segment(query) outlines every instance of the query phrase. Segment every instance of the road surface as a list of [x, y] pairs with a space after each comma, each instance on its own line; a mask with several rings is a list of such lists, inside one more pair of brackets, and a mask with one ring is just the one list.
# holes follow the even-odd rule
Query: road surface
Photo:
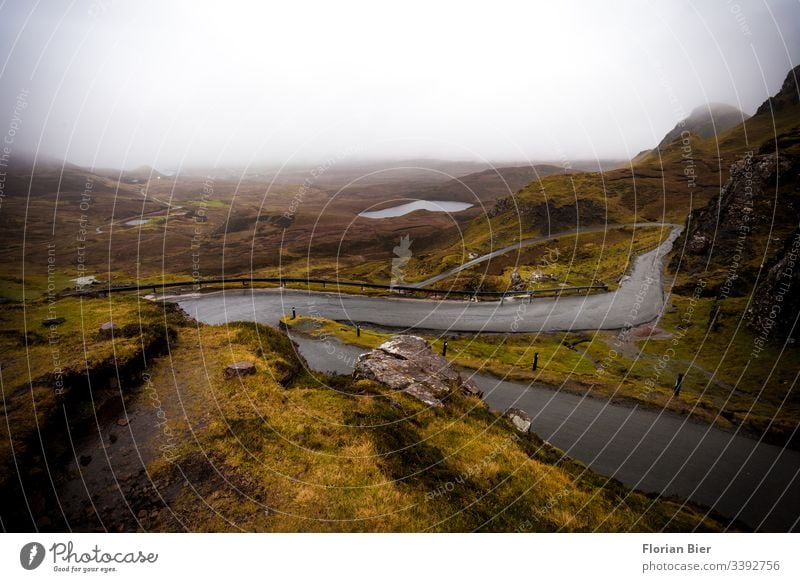
[[410, 287], [424, 288], [446, 279], [460, 272], [499, 256], [530, 246], [540, 244], [549, 240], [569, 236], [573, 236], [578, 233], [585, 233], [600, 232], [608, 230], [634, 227], [639, 228], [668, 226], [674, 229], [680, 225], [668, 223], [649, 223], [632, 223], [617, 225], [606, 225], [580, 228], [576, 230], [566, 231], [523, 240], [517, 243], [510, 245], [468, 261], [458, 266], [420, 282], [405, 284]]
[[[511, 407], [521, 408], [531, 415], [533, 432], [599, 473], [616, 478], [630, 488], [691, 500], [714, 509], [726, 517], [738, 519], [757, 531], [798, 531], [800, 512], [800, 452], [785, 449], [690, 420], [674, 413], [647, 408], [622, 405], [595, 398], [581, 396], [538, 384], [528, 385], [500, 380], [491, 376], [477, 373], [471, 376], [485, 394], [484, 400], [494, 409], [504, 411]], [[312, 369], [350, 375], [359, 354], [365, 349], [341, 343], [337, 338], [315, 339], [292, 332], [292, 338]]]
[[400, 330], [434, 330], [448, 332], [497, 332], [502, 333], [610, 329], [617, 329], [649, 322], [660, 314], [665, 301], [662, 286], [663, 259], [682, 229], [678, 225], [659, 247], [636, 258], [629, 277], [616, 291], [582, 296], [567, 296], [535, 299], [529, 303], [528, 299], [509, 299], [487, 302], [376, 297], [284, 289], [247, 289], [168, 297], [193, 317], [206, 323], [217, 324], [229, 321], [254, 321], [274, 325], [294, 307], [298, 314], [391, 327]]

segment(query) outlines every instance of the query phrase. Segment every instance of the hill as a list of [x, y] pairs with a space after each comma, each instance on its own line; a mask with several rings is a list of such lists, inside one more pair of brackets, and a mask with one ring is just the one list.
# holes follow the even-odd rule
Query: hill
[[673, 129], [669, 131], [656, 148], [661, 149], [675, 141], [681, 139], [686, 131], [705, 139], [712, 138], [735, 126], [740, 124], [747, 120], [749, 116], [737, 108], [727, 104], [717, 103], [711, 103], [695, 108], [687, 118], [680, 121]]

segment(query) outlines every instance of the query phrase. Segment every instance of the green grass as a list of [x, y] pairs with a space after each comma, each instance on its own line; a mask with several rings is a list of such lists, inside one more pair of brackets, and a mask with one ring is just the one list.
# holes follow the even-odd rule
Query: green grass
[[610, 229], [604, 232], [592, 232], [555, 238], [530, 247], [511, 252], [461, 272], [438, 283], [437, 287], [459, 289], [479, 286], [482, 291], [504, 291], [510, 289], [512, 273], [516, 270], [525, 282], [534, 271], [551, 276], [551, 280], [526, 283], [526, 289], [554, 288], [560, 286], [577, 286], [597, 284], [605, 284], [611, 290], [617, 288], [620, 277], [627, 272], [637, 256], [657, 247], [672, 230], [668, 227]]
[[[71, 381], [86, 374], [92, 375], [95, 399], [103, 393], [99, 382], [121, 368], [143, 369], [142, 348], [166, 333], [171, 337], [169, 356], [148, 360], [150, 396], [137, 391], [127, 371], [122, 383], [134, 407], [137, 398], [156, 398], [175, 440], [167, 452], [151, 461], [145, 478], [156, 490], [141, 526], [150, 531], [412, 531], [672, 531], [719, 530], [724, 526], [691, 504], [658, 499], [628, 490], [615, 481], [599, 476], [532, 435], [519, 435], [508, 421], [484, 407], [478, 399], [454, 393], [444, 409], [430, 410], [414, 398], [370, 382], [313, 374], [304, 369], [288, 337], [270, 327], [245, 323], [217, 326], [188, 324], [174, 309], [125, 295], [106, 299], [63, 299], [56, 302], [56, 315], [63, 316], [60, 364]], [[60, 401], [52, 395], [52, 356], [38, 320], [51, 312], [44, 302], [2, 310], [4, 425], [12, 427], [15, 458], [28, 471], [34, 467], [26, 446], [61, 414]], [[224, 365], [241, 359], [256, 363], [257, 374], [226, 381]], [[96, 335], [96, 327], [112, 318], [125, 333], [113, 340]], [[9, 440], [2, 441], [3, 480], [15, 478]], [[162, 435], [157, 431], [152, 440], [136, 443], [143, 450], [159, 450]], [[59, 470], [55, 442], [48, 441], [48, 456], [53, 470]], [[360, 340], [369, 345], [382, 337], [366, 329]], [[73, 390], [73, 399], [87, 396]]]
[[[179, 422], [202, 427], [176, 451], [175, 462], [157, 461], [150, 467], [156, 485], [179, 483], [170, 508], [146, 519], [146, 528], [169, 529], [177, 527], [171, 511], [192, 531], [473, 531], [634, 531], [716, 529], [721, 526], [694, 508], [625, 490], [619, 483], [596, 475], [532, 435], [520, 436], [505, 419], [489, 411], [476, 399], [453, 393], [445, 409], [430, 410], [414, 398], [370, 382], [305, 373], [281, 380], [272, 367], [275, 357], [284, 360], [291, 369], [297, 366], [287, 339], [268, 327], [238, 323], [227, 328], [205, 326], [183, 331], [170, 368], [159, 368], [152, 379], [156, 386], [170, 386], [177, 376], [180, 390], [198, 395], [206, 404], [195, 405]], [[226, 382], [220, 371], [226, 362], [241, 359], [254, 361], [257, 374]], [[186, 483], [181, 475], [215, 475], [218, 470], [230, 484], [212, 478], [203, 483]], [[367, 344], [377, 337], [367, 331], [362, 339]], [[168, 387], [161, 400], [169, 401]]]
[[[165, 341], [176, 318], [173, 307], [141, 301], [134, 297], [120, 295], [105, 299], [61, 299], [52, 304], [45, 301], [33, 301], [26, 304], [6, 304], [0, 312], [0, 354], [0, 380], [2, 386], [5, 422], [10, 430], [3, 430], [0, 440], [0, 471], [6, 475], [13, 462], [12, 450], [22, 459], [32, 438], [53, 420], [61, 405], [76, 402], [75, 414], [92, 413], [82, 409], [89, 383], [98, 398], [110, 379], [140, 365], [144, 354]], [[100, 324], [111, 320], [118, 328], [113, 338], [99, 334]], [[48, 317], [64, 317], [63, 323], [50, 329], [42, 325], [42, 320]]]
[[[800, 362], [793, 350], [782, 352], [778, 346], [768, 346], [757, 359], [752, 360], [743, 376], [744, 365], [753, 346], [753, 335], [735, 328], [738, 322], [736, 300], [724, 304], [720, 321], [711, 337], [705, 337], [711, 301], [702, 299], [693, 309], [693, 323], [680, 341], [675, 341], [675, 327], [687, 313], [690, 299], [673, 295], [672, 306], [664, 316], [660, 333], [649, 335], [649, 325], [636, 329], [626, 337], [620, 337], [618, 332], [542, 333], [535, 335], [498, 335], [458, 336], [448, 338], [448, 359], [459, 366], [522, 382], [538, 381], [571, 392], [666, 409], [726, 428], [742, 425], [745, 430], [784, 443], [800, 421], [800, 399], [792, 395], [791, 388], [800, 369]], [[332, 335], [347, 343], [366, 348], [375, 348], [392, 335], [363, 328], [359, 338], [353, 326], [324, 319], [299, 316], [295, 320], [284, 318], [283, 324], [314, 337]], [[673, 388], [678, 373], [686, 374], [680, 398], [673, 397]], [[443, 338], [427, 337], [434, 350], [440, 351]], [[536, 371], [531, 370], [534, 355], [539, 352], [539, 365]]]

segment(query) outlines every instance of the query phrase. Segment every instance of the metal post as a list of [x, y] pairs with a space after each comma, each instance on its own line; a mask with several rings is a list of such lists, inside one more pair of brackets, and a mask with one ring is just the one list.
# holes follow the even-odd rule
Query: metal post
[[674, 388], [674, 396], [678, 397], [680, 394], [682, 383], [684, 378], [684, 374], [680, 372], [677, 376], [676, 382]]
[[538, 363], [539, 353], [535, 351], [534, 356], [532, 368], [533, 371], [536, 371], [538, 367]]
[[443, 357], [446, 356], [447, 352], [448, 341], [445, 339], [443, 343], [442, 351], [442, 355]]
[[292, 307], [292, 319], [295, 319], [296, 317], [296, 312], [295, 307]]

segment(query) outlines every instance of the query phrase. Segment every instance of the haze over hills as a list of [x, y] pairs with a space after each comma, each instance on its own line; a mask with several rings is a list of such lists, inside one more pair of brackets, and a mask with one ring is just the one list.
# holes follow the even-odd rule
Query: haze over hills
[[733, 106], [722, 103], [709, 103], [695, 108], [688, 117], [682, 120], [670, 131], [664, 137], [657, 147], [660, 149], [680, 138], [688, 132], [705, 139], [714, 137], [747, 120], [750, 116]]

